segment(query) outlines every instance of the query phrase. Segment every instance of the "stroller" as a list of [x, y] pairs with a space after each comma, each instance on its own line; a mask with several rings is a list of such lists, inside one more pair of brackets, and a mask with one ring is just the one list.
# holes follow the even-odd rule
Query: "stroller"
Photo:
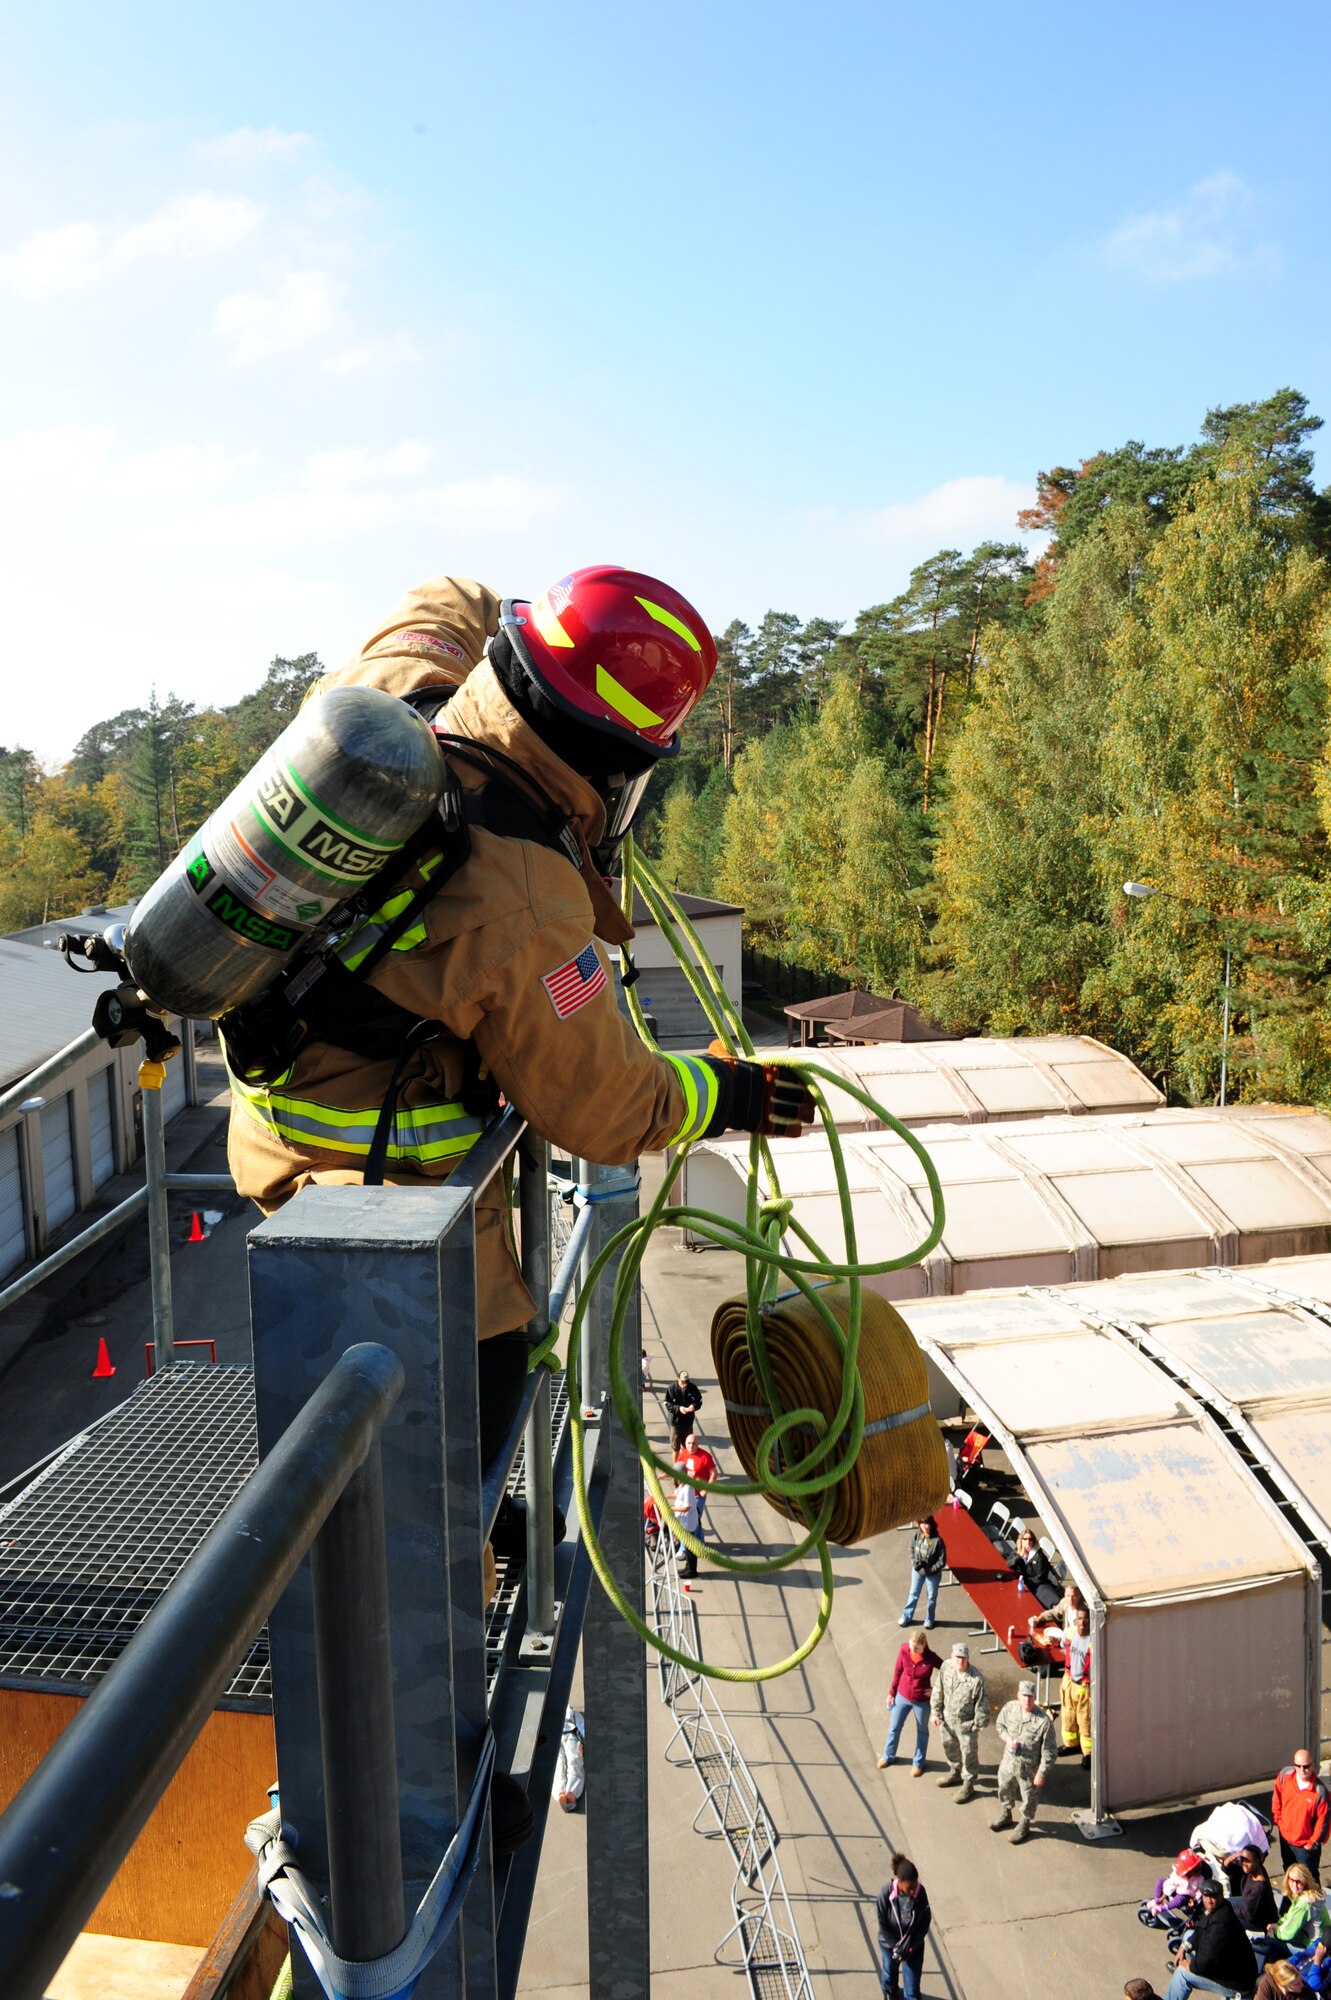
[[1137, 1914], [1139, 1922], [1146, 1927], [1167, 1932], [1171, 1955], [1201, 1911], [1201, 1893], [1204, 1882], [1215, 1878], [1228, 1894], [1228, 1887], [1223, 1868], [1192, 1847], [1181, 1850], [1168, 1874], [1156, 1882], [1154, 1894], [1140, 1903]]

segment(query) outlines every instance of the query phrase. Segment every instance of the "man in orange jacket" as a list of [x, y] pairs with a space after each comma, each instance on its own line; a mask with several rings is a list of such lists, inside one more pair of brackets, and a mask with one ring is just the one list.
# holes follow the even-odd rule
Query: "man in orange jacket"
[[1287, 1867], [1301, 1862], [1320, 1878], [1320, 1858], [1331, 1818], [1331, 1795], [1318, 1775], [1315, 1763], [1309, 1749], [1301, 1748], [1295, 1752], [1293, 1763], [1280, 1771], [1274, 1782], [1271, 1811], [1275, 1827], [1280, 1837], [1283, 1864]]

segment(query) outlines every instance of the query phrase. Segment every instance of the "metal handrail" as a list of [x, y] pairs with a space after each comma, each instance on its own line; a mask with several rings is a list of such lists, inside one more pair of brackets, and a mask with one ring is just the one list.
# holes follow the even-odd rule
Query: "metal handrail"
[[[359, 1726], [339, 1736], [336, 1772], [342, 1795], [379, 1797], [393, 1776], [391, 1674], [386, 1650], [368, 1619], [341, 1616], [345, 1592], [360, 1602], [385, 1580], [378, 1433], [405, 1382], [400, 1361], [385, 1347], [361, 1343], [343, 1355], [217, 1522], [0, 1820], [0, 1986], [9, 2000], [39, 2000], [199, 1733], [235, 1669], [307, 1551], [317, 1544], [339, 1615], [318, 1620], [319, 1672], [331, 1676], [359, 1719], [377, 1715], [382, 1726], [370, 1736]], [[336, 1886], [348, 1871], [373, 1878], [379, 1927], [395, 1881], [400, 1913], [402, 1857], [389, 1851], [367, 1858], [365, 1824], [335, 1830], [330, 1815], [329, 1836], [335, 1942], [345, 1955], [355, 1955], [357, 1923], [366, 1921], [354, 1905], [339, 1929]]]

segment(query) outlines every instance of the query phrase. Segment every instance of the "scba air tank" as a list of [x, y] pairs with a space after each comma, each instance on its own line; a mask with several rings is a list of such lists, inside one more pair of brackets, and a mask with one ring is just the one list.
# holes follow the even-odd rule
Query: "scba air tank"
[[130, 919], [123, 950], [132, 978], [155, 1008], [192, 1018], [214, 1018], [263, 991], [313, 929], [377, 873], [424, 822], [440, 799], [445, 772], [430, 726], [406, 703], [380, 690], [354, 686], [333, 689], [310, 700], [147, 892]]

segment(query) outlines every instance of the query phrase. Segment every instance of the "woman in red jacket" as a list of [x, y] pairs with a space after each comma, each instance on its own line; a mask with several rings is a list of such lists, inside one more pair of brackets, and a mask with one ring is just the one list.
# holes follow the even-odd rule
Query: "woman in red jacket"
[[918, 1629], [899, 1650], [890, 1685], [887, 1706], [891, 1714], [883, 1754], [878, 1759], [878, 1769], [888, 1768], [894, 1761], [907, 1714], [915, 1714], [917, 1737], [911, 1776], [918, 1777], [924, 1769], [929, 1727], [929, 1704], [933, 1671], [942, 1665], [941, 1658], [930, 1648], [924, 1631]]

